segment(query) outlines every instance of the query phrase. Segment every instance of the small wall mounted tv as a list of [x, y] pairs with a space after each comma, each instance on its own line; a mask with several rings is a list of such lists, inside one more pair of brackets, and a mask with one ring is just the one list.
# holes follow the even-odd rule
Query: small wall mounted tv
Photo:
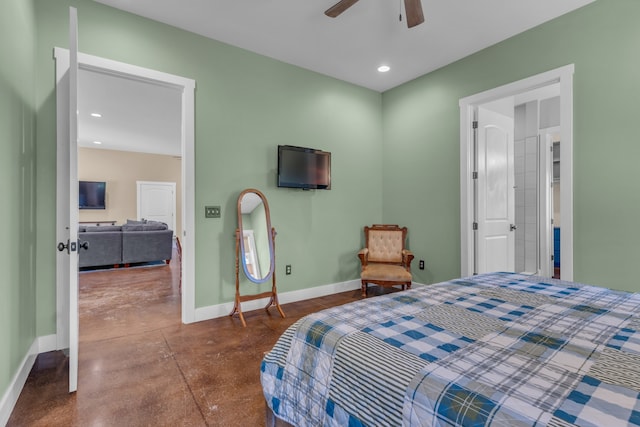
[[331, 153], [325, 151], [309, 148], [286, 145], [278, 145], [278, 187], [309, 189], [331, 189]]
[[86, 181], [79, 181], [79, 191], [78, 195], [79, 203], [79, 209], [106, 209], [105, 201], [106, 187], [106, 182]]

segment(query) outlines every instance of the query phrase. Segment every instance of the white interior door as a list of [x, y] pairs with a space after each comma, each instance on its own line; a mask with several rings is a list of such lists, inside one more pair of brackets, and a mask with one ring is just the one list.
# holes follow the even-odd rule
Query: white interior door
[[175, 233], [176, 227], [176, 182], [159, 182], [137, 181], [137, 207], [138, 219], [145, 219], [163, 222], [167, 224]]
[[70, 8], [69, 41], [70, 60], [69, 75], [69, 126], [70, 131], [69, 144], [69, 177], [67, 182], [69, 187], [69, 241], [70, 252], [69, 261], [69, 291], [70, 310], [69, 335], [70, 339], [69, 356], [69, 392], [77, 391], [78, 375], [79, 333], [78, 304], [78, 252], [73, 250], [78, 241], [78, 187], [77, 164], [77, 141], [78, 131], [77, 108], [78, 76], [78, 47], [77, 12], [76, 8]]
[[477, 189], [477, 218], [478, 228], [476, 238], [476, 274], [496, 271], [513, 271], [515, 266], [514, 257], [514, 213], [515, 209], [514, 194], [513, 118], [479, 107], [478, 112], [478, 130], [477, 153], [478, 170]]
[[58, 254], [56, 264], [57, 296], [58, 302], [57, 319], [57, 349], [68, 349], [69, 363], [69, 392], [77, 391], [78, 375], [78, 257], [78, 191], [77, 168], [77, 90], [78, 86], [77, 35], [77, 12], [75, 8], [70, 8], [69, 17], [69, 55], [56, 55], [56, 68], [57, 90], [56, 95], [59, 111], [63, 109], [68, 111], [69, 121], [59, 121], [57, 129], [57, 228]]

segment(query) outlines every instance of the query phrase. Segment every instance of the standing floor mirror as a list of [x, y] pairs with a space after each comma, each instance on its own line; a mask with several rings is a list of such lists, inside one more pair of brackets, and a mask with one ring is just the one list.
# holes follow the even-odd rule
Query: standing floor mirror
[[[247, 327], [241, 308], [241, 302], [265, 298], [270, 298], [265, 310], [275, 306], [282, 317], [286, 317], [278, 302], [275, 273], [275, 229], [271, 226], [269, 206], [263, 193], [255, 189], [246, 189], [239, 194], [237, 205], [238, 227], [236, 231], [236, 261], [235, 265], [236, 289], [234, 307], [230, 315], [238, 314], [243, 326]], [[240, 262], [245, 275], [251, 282], [258, 284], [266, 283], [270, 278], [272, 282], [271, 290], [256, 294], [240, 295]]]

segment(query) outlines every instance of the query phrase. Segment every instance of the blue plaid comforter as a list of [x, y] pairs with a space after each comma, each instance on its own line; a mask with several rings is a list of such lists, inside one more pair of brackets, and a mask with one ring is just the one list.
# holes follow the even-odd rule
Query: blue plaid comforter
[[569, 282], [509, 273], [492, 273], [417, 288], [335, 307], [302, 318], [287, 330], [261, 364], [261, 379], [267, 404], [279, 418], [298, 426], [550, 426], [555, 427], [640, 425], [640, 295]]

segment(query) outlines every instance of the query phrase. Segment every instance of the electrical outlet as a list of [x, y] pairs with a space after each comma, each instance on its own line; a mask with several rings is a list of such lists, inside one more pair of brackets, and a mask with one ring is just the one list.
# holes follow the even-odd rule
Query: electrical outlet
[[424, 270], [425, 267], [424, 260], [420, 260], [419, 263], [419, 268], [420, 270]]
[[291, 265], [286, 265], [285, 269], [285, 273], [286, 275], [290, 275], [291, 273]]
[[205, 218], [220, 218], [221, 216], [221, 207], [219, 206], [205, 206]]

